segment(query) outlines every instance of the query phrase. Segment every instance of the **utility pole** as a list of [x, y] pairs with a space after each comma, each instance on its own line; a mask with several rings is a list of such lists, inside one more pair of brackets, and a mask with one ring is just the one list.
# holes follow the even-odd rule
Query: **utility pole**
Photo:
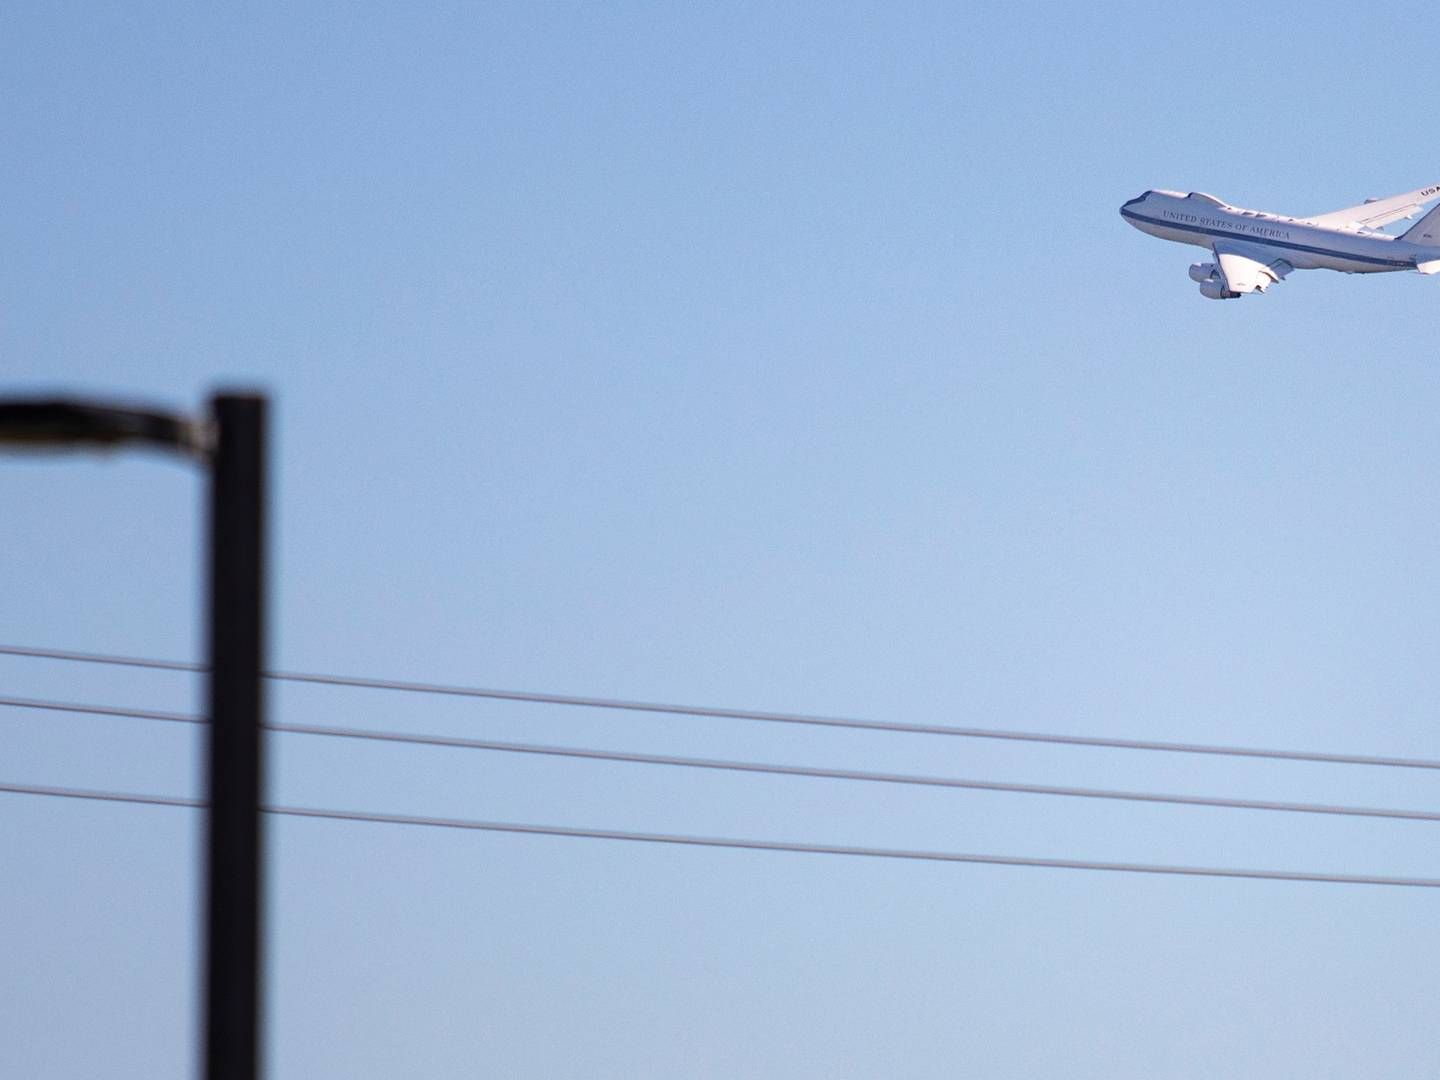
[[260, 1075], [262, 854], [263, 696], [266, 400], [260, 396], [221, 394], [212, 400], [213, 435], [210, 504], [209, 633], [209, 840], [207, 852], [207, 946], [205, 1055], [207, 1080], [255, 1080]]
[[261, 809], [263, 785], [263, 669], [267, 400], [259, 394], [218, 393], [212, 400], [210, 417], [199, 419], [118, 403], [66, 398], [0, 398], [0, 447], [47, 451], [135, 445], [176, 453], [208, 465], [210, 479], [208, 817], [205, 888], [206, 916], [204, 1055], [206, 1080], [259, 1080], [263, 1017], [261, 947], [264, 858]]

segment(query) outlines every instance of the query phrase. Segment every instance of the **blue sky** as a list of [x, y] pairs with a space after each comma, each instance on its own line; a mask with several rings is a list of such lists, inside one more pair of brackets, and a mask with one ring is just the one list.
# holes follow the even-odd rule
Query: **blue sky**
[[[1413, 51], [1440, 31], [1434, 6], [1264, 5], [1213, 16], [1134, 3], [1060, 11], [1045, 5], [347, 5], [311, 3], [220, 14], [177, 5], [20, 4], [0, 14], [1, 357], [5, 391], [69, 388], [197, 407], [216, 385], [261, 385], [276, 399], [273, 660], [295, 669], [1034, 730], [1436, 757], [1440, 580], [1431, 467], [1440, 451], [1435, 282], [1413, 275], [1298, 274], [1263, 298], [1205, 302], [1184, 270], [1199, 254], [1140, 235], [1117, 217], [1119, 203], [1151, 186], [1206, 190], [1245, 206], [1316, 213], [1437, 180]], [[871, 862], [277, 820], [272, 836], [269, 1060], [273, 1077], [1012, 1077], [1407, 1076], [1433, 1071], [1434, 896], [1407, 891]], [[1433, 826], [737, 777], [290, 738], [274, 742], [273, 798], [294, 804], [608, 827], [1027, 855], [1437, 876]], [[194, 1073], [197, 819], [184, 811], [1, 796], [0, 1071], [7, 1075], [180, 1077]], [[1433, 808], [1434, 779], [1421, 774], [815, 731], [288, 687], [272, 693], [275, 718], [685, 754], [1067, 784]], [[189, 468], [146, 455], [0, 462], [0, 641], [189, 659], [200, 655], [201, 481]], [[0, 719], [1, 781], [188, 794], [200, 775], [193, 732], [9, 709]], [[187, 678], [0, 658], [3, 692], [171, 709], [199, 704]]]

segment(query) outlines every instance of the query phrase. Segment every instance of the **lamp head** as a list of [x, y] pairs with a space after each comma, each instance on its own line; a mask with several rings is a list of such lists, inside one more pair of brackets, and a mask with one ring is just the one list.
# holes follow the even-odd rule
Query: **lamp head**
[[112, 448], [127, 444], [137, 444], [175, 451], [188, 456], [205, 456], [209, 449], [211, 425], [167, 412], [62, 397], [58, 398], [0, 398], [0, 448], [10, 447], [38, 450], [61, 450], [91, 447]]

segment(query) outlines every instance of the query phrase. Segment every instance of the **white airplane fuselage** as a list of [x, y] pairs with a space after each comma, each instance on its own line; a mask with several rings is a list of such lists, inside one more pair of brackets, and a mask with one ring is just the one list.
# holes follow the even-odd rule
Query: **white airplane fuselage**
[[[1361, 227], [1331, 227], [1297, 218], [1233, 207], [1207, 194], [1152, 190], [1123, 204], [1119, 212], [1136, 229], [1158, 238], [1215, 250], [1218, 256], [1229, 248], [1262, 262], [1268, 257], [1279, 267], [1281, 277], [1291, 269], [1326, 269], [1349, 273], [1380, 273], [1406, 270], [1436, 273], [1440, 247], [1420, 245], [1379, 231]], [[1211, 264], [1192, 266], [1192, 278], [1205, 284], [1197, 272]], [[1262, 291], [1269, 282], [1262, 282], [1253, 291]]]

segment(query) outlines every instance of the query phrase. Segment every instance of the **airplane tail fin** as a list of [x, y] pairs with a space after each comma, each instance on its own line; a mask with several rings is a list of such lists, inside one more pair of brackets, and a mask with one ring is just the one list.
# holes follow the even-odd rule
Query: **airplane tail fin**
[[1420, 245], [1440, 247], [1440, 205], [1432, 209], [1413, 226], [1399, 237], [1401, 240]]

